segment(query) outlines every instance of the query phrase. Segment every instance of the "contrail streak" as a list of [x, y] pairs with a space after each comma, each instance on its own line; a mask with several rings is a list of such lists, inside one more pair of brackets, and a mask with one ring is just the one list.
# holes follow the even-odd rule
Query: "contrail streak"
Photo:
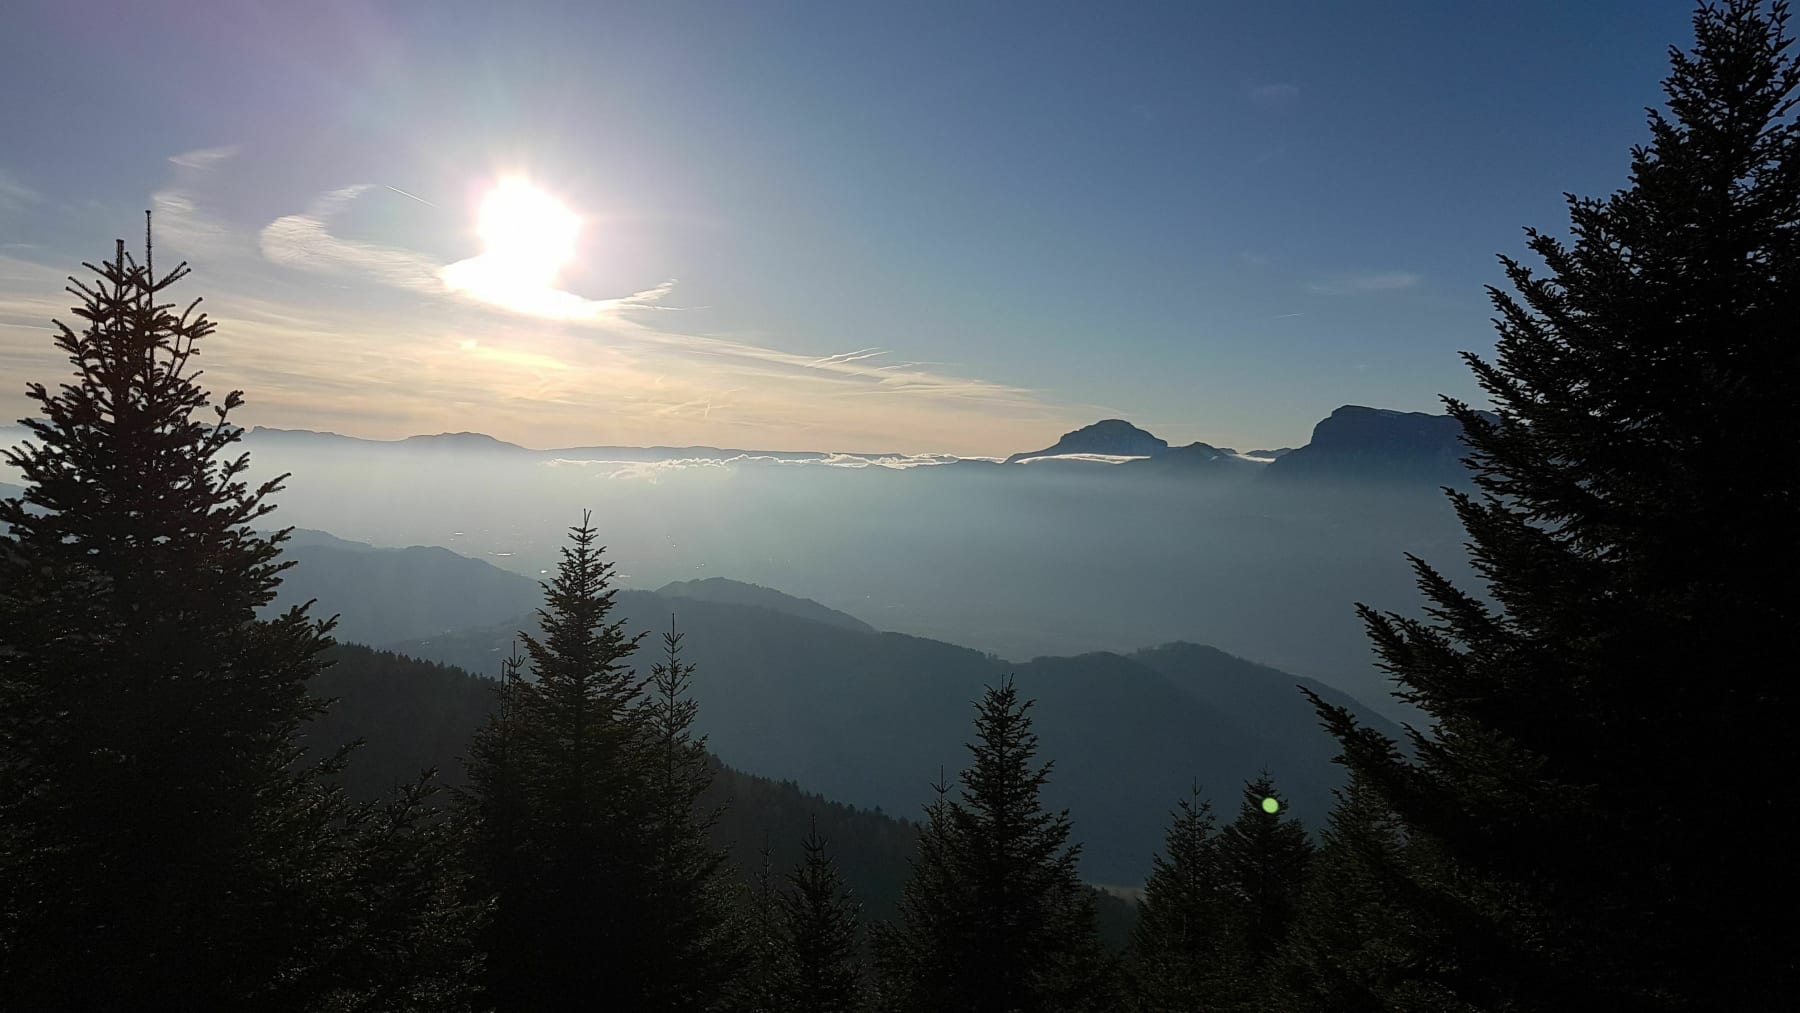
[[435, 208], [439, 206], [416, 195], [396, 187], [390, 186], [385, 186], [385, 188], [423, 204]]

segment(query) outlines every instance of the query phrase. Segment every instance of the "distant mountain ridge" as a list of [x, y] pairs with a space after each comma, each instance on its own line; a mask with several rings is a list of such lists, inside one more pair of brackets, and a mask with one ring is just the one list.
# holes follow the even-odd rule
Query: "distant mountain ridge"
[[[310, 529], [296, 529], [284, 547], [284, 556], [297, 564], [286, 572], [277, 597], [264, 611], [271, 614], [310, 600], [319, 602], [314, 614], [339, 616], [335, 635], [342, 640], [377, 645], [418, 639], [518, 618], [522, 626], [543, 598], [539, 581], [436, 545], [382, 548]], [[718, 577], [669, 583], [653, 593], [661, 598], [706, 601], [768, 610], [855, 632], [874, 633], [876, 628], [846, 613], [763, 586]]]
[[1109, 419], [1064, 434], [1052, 447], [1011, 455], [1007, 465], [1041, 460], [1114, 464], [1122, 475], [1250, 478], [1257, 475], [1277, 484], [1293, 479], [1367, 483], [1408, 482], [1455, 485], [1467, 483], [1468, 473], [1461, 460], [1468, 454], [1459, 422], [1451, 416], [1344, 405], [1316, 424], [1310, 442], [1303, 447], [1253, 451], [1246, 454], [1198, 441], [1179, 448], [1124, 420]]
[[523, 457], [552, 460], [570, 456], [625, 461], [650, 461], [689, 457], [760, 457], [781, 460], [809, 460], [845, 457], [872, 460], [909, 456], [895, 452], [793, 451], [725, 448], [710, 446], [640, 446], [606, 445], [536, 449], [501, 440], [486, 434], [473, 432], [423, 434], [388, 440], [350, 436], [326, 431], [275, 428], [258, 426], [244, 432], [252, 448], [259, 442], [299, 445], [308, 443], [354, 445], [366, 449], [395, 449], [416, 451], [480, 450]]
[[[1195, 777], [1221, 798], [1265, 765], [1275, 772], [1305, 818], [1321, 818], [1340, 776], [1330, 761], [1336, 749], [1295, 687], [1305, 684], [1388, 732], [1394, 727], [1353, 698], [1320, 684], [1198, 645], [1176, 644], [1129, 654], [1102, 652], [1017, 663], [941, 641], [881, 632], [825, 606], [756, 585], [702, 579], [676, 582], [660, 591], [620, 590], [615, 611], [633, 633], [655, 634], [675, 616], [690, 661], [699, 666], [694, 687], [711, 747], [729, 764], [780, 780], [794, 780], [835, 799], [910, 816], [917, 813], [937, 768], [962, 764], [971, 703], [985, 686], [1010, 673], [1037, 700], [1046, 757], [1058, 760], [1052, 800], [1074, 809], [1088, 847], [1087, 875], [1101, 882], [1141, 881], [1168, 808]], [[316, 598], [315, 614], [341, 614], [338, 636], [492, 677], [520, 630], [532, 632], [541, 593], [534, 580], [443, 549], [380, 549], [305, 531], [289, 549], [299, 565], [287, 572], [279, 605]]]
[[[963, 763], [969, 706], [983, 688], [1010, 674], [1034, 701], [1043, 755], [1057, 763], [1048, 802], [1073, 810], [1084, 847], [1084, 876], [1099, 882], [1141, 883], [1170, 806], [1196, 779], [1221, 800], [1264, 767], [1275, 773], [1295, 812], [1313, 824], [1321, 822], [1342, 774], [1332, 761], [1337, 749], [1296, 687], [1304, 685], [1351, 709], [1370, 726], [1397, 736], [1397, 727], [1342, 691], [1197, 645], [1176, 644], [1128, 655], [1104, 652], [1015, 663], [939, 641], [890, 633], [860, 633], [751, 607], [624, 591], [616, 600], [630, 632], [655, 632], [673, 611], [685, 636], [685, 658], [698, 667], [694, 689], [708, 743], [726, 762], [778, 780], [792, 780], [848, 803], [916, 814], [938, 769]], [[519, 622], [386, 646], [394, 651], [492, 674], [506, 654]]]
[[866, 633], [878, 632], [876, 628], [848, 614], [825, 606], [815, 601], [790, 595], [761, 585], [714, 577], [710, 578], [671, 582], [656, 590], [656, 594], [666, 598], [681, 598], [750, 606], [804, 618], [830, 626]]
[[245, 434], [251, 448], [262, 442], [292, 446], [315, 442], [425, 454], [466, 452], [515, 457], [521, 460], [599, 460], [629, 463], [694, 459], [793, 462], [907, 462], [977, 466], [1039, 462], [1041, 466], [1093, 467], [1097, 464], [1124, 465], [1123, 475], [1249, 476], [1259, 471], [1275, 483], [1298, 477], [1332, 480], [1403, 481], [1455, 484], [1466, 481], [1460, 425], [1451, 416], [1344, 405], [1316, 424], [1306, 446], [1246, 452], [1196, 441], [1180, 448], [1125, 419], [1105, 419], [1065, 433], [1049, 447], [1016, 453], [1002, 459], [858, 452], [745, 450], [704, 446], [672, 447], [592, 446], [536, 450], [473, 432], [413, 436], [398, 440], [370, 440], [321, 432], [256, 427]]
[[485, 434], [472, 432], [459, 432], [430, 435], [417, 435], [408, 437], [398, 442], [409, 447], [445, 450], [468, 450], [488, 452], [529, 452], [526, 448]]
[[542, 592], [535, 580], [437, 546], [382, 549], [315, 531], [296, 531], [282, 554], [297, 564], [285, 572], [276, 599], [263, 611], [267, 614], [316, 599], [315, 616], [338, 615], [336, 638], [379, 645], [395, 640], [432, 636], [453, 629], [497, 622], [500, 618], [529, 612], [541, 602]]

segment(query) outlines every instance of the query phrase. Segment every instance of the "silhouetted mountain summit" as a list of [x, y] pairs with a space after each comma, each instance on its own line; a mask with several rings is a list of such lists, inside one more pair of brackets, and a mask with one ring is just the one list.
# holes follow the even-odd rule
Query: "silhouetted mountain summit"
[[657, 590], [656, 594], [666, 598], [677, 598], [758, 607], [844, 629], [867, 633], [877, 632], [876, 628], [846, 613], [830, 608], [810, 599], [793, 596], [762, 585], [716, 577], [670, 582]]
[[419, 435], [408, 437], [399, 443], [410, 449], [420, 449], [452, 451], [503, 452], [510, 453], [527, 451], [523, 447], [485, 434], [472, 432], [459, 432], [428, 435]]
[[1018, 453], [1008, 457], [1006, 463], [1015, 463], [1035, 458], [1077, 454], [1095, 454], [1117, 456], [1155, 456], [1170, 450], [1167, 442], [1128, 422], [1116, 419], [1107, 419], [1065, 434], [1052, 446], [1039, 451]]
[[1266, 467], [1269, 480], [1299, 479], [1400, 480], [1426, 480], [1447, 485], [1467, 482], [1468, 472], [1460, 462], [1468, 451], [1461, 439], [1461, 424], [1451, 416], [1345, 405], [1315, 426], [1310, 443], [1277, 458]]

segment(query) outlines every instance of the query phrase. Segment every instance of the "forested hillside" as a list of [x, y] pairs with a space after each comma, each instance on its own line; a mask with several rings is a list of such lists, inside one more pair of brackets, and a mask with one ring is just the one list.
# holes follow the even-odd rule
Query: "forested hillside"
[[[1161, 835], [1162, 812], [1196, 780], [1210, 787], [1238, 784], [1265, 768], [1281, 772], [1297, 813], [1321, 820], [1342, 777], [1301, 686], [1349, 708], [1372, 727], [1397, 734], [1397, 728], [1329, 687], [1194, 645], [1175, 645], [1127, 656], [1103, 654], [1008, 663], [965, 648], [901, 634], [860, 634], [765, 610], [624, 591], [616, 599], [632, 630], [652, 631], [674, 615], [699, 669], [696, 684], [708, 704], [699, 721], [715, 750], [731, 764], [806, 785], [831, 797], [910, 814], [929, 798], [928, 784], [939, 765], [953, 763], [966, 736], [965, 708], [989, 684], [1009, 674], [1037, 701], [1038, 728], [1058, 761], [1059, 776], [1047, 789], [1046, 799], [1090, 815], [1078, 835], [1087, 845], [1082, 867], [1092, 880], [1124, 884], [1142, 882]], [[493, 671], [520, 631], [535, 629], [526, 616], [517, 623], [392, 645], [402, 653]]]
[[[1082, 813], [1083, 873], [1096, 882], [1141, 884], [1160, 839], [1163, 810], [1197, 781], [1211, 788], [1238, 784], [1265, 768], [1281, 773], [1294, 813], [1315, 822], [1323, 818], [1343, 778], [1302, 687], [1344, 707], [1387, 735], [1400, 731], [1360, 702], [1319, 683], [1196, 645], [1174, 644], [1124, 655], [1102, 653], [1013, 664], [952, 644], [871, 630], [816, 603], [721, 579], [702, 582], [709, 596], [620, 589], [615, 599], [631, 633], [652, 637], [673, 618], [683, 632], [703, 706], [696, 725], [727, 764], [781, 780], [791, 780], [834, 799], [910, 816], [918, 813], [937, 767], [954, 762], [966, 735], [964, 707], [997, 679], [1010, 675], [1036, 699], [1039, 728], [1058, 759], [1060, 776], [1047, 789], [1047, 799]], [[438, 548], [376, 549], [308, 532], [278, 603], [316, 599], [320, 612], [342, 614], [341, 637], [375, 636], [377, 645], [494, 678], [522, 632], [536, 633], [536, 617], [520, 613], [499, 624], [456, 628], [473, 613], [497, 609], [539, 593], [533, 581]], [[441, 631], [421, 638], [380, 635], [423, 628]]]
[[[362, 741], [340, 778], [354, 797], [378, 800], [425, 769], [435, 768], [443, 785], [458, 789], [468, 784], [463, 764], [472, 735], [491, 717], [497, 702], [495, 680], [477, 677], [452, 667], [351, 644], [339, 644], [325, 654], [330, 666], [310, 684], [313, 695], [333, 701], [328, 711], [307, 725], [303, 739], [309, 749], [325, 753], [351, 741]], [[886, 917], [896, 905], [917, 830], [908, 814], [888, 814], [838, 804], [789, 782], [777, 782], [714, 763], [718, 776], [702, 801], [705, 808], [724, 808], [714, 837], [742, 871], [759, 868], [765, 843], [776, 866], [785, 870], [797, 863], [812, 820], [831, 842], [847, 882], [872, 917]]]

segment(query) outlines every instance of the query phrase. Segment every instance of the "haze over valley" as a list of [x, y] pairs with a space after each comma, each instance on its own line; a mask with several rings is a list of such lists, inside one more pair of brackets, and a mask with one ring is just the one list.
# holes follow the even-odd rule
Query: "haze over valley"
[[[1107, 441], [1107, 429], [1044, 438], [1059, 453], [1011, 463], [941, 456], [786, 454], [707, 448], [586, 448], [531, 451], [468, 433], [380, 443], [313, 433], [252, 430], [245, 440], [258, 476], [292, 473], [278, 515], [282, 522], [380, 546], [441, 546], [535, 579], [554, 566], [563, 531], [591, 508], [624, 587], [654, 589], [670, 581], [716, 576], [765, 585], [849, 612], [879, 629], [935, 638], [1021, 662], [1040, 655], [1133, 650], [1175, 640], [1202, 643], [1338, 687], [1384, 709], [1392, 706], [1351, 603], [1397, 606], [1413, 593], [1404, 552], [1441, 560], [1457, 575], [1462, 535], [1440, 487], [1463, 482], [1455, 423], [1449, 418], [1343, 407], [1322, 420], [1310, 444], [1272, 464], [1228, 454]], [[352, 625], [348, 639], [370, 640]]]

